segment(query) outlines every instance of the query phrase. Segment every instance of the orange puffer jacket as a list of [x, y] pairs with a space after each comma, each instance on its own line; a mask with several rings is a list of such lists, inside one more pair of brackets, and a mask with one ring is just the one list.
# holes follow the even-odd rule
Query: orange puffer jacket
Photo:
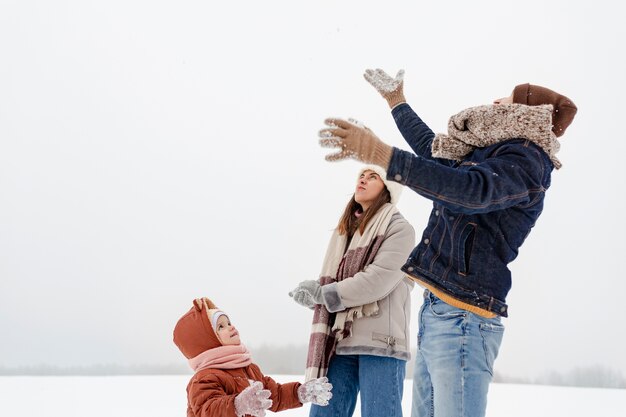
[[297, 381], [284, 384], [279, 384], [270, 377], [263, 375], [259, 367], [255, 363], [246, 367], [234, 369], [205, 369], [198, 372], [192, 377], [187, 387], [188, 400], [187, 417], [236, 417], [234, 402], [235, 397], [251, 384], [249, 380], [262, 381], [264, 388], [271, 391], [272, 406], [268, 409], [274, 412], [302, 406], [298, 399], [297, 390], [301, 384]]
[[[269, 409], [274, 412], [302, 406], [298, 398], [297, 389], [301, 384], [297, 382], [279, 384], [269, 377], [264, 376], [257, 365], [253, 363], [247, 366], [233, 369], [224, 369], [208, 368], [197, 371], [191, 379], [187, 387], [188, 400], [187, 417], [237, 417], [234, 404], [235, 397], [250, 385], [250, 380], [263, 382], [264, 388], [271, 392], [272, 405]], [[196, 357], [204, 352], [222, 346], [211, 324], [211, 316], [217, 309], [214, 303], [206, 297], [193, 300], [193, 307], [177, 322], [173, 334], [174, 342], [188, 360]]]

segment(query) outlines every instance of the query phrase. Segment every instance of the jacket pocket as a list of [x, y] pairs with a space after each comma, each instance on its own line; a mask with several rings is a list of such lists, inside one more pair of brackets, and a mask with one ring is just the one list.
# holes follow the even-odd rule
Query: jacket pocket
[[458, 271], [460, 275], [465, 276], [470, 273], [470, 261], [472, 253], [475, 236], [477, 225], [474, 223], [467, 223], [461, 233], [458, 245], [457, 252]]

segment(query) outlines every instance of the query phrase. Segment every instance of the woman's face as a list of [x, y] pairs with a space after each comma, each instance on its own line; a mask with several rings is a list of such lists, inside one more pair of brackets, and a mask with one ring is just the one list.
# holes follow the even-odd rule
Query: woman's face
[[377, 198], [383, 190], [385, 186], [382, 180], [378, 174], [371, 170], [367, 170], [362, 173], [358, 179], [354, 195], [355, 201], [361, 205], [364, 211], [368, 209], [370, 206]]
[[216, 333], [222, 345], [239, 345], [240, 341], [239, 334], [237, 330], [230, 322], [229, 318], [225, 315], [221, 315], [218, 319], [216, 326]]

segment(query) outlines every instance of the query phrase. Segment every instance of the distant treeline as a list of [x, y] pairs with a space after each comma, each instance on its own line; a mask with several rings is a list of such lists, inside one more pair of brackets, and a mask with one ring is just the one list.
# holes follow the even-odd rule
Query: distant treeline
[[[45, 365], [14, 367], [3, 367], [0, 363], [0, 376], [16, 376], [20, 375], [31, 376], [75, 375], [82, 376], [135, 375], [180, 375], [193, 373], [182, 357], [180, 363], [168, 364], [140, 364], [127, 366], [115, 364], [100, 364], [88, 366], [76, 366], [64, 367]], [[523, 378], [508, 376], [496, 371], [494, 377], [494, 382], [582, 387], [615, 388], [626, 389], [626, 378], [618, 371], [601, 366], [578, 368], [564, 373], [560, 372], [548, 371], [544, 374], [534, 378]], [[307, 349], [307, 345], [273, 346], [267, 346], [251, 347], [254, 362], [258, 364], [266, 375], [298, 375], [303, 373]], [[408, 361], [407, 366], [407, 379], [412, 377], [413, 361]]]

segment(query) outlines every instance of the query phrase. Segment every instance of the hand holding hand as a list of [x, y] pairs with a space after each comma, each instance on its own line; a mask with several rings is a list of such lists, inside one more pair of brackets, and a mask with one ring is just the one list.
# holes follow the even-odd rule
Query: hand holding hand
[[238, 416], [250, 415], [258, 417], [265, 417], [265, 410], [269, 409], [272, 405], [272, 400], [268, 398], [271, 396], [271, 392], [263, 387], [263, 384], [259, 381], [255, 381], [250, 383], [252, 384], [235, 397], [235, 410]]
[[362, 162], [375, 164], [387, 169], [394, 149], [380, 140], [371, 130], [366, 127], [357, 125], [346, 120], [329, 118], [325, 120], [325, 124], [329, 127], [319, 131], [320, 142], [321, 147], [338, 148], [342, 149], [339, 152], [325, 156], [326, 161], [336, 161], [348, 158], [353, 158]]
[[388, 103], [390, 108], [393, 108], [399, 104], [406, 102], [403, 92], [403, 84], [404, 70], [399, 70], [395, 78], [393, 78], [381, 69], [371, 70], [373, 69], [367, 69], [364, 74], [364, 78], [375, 88]]
[[323, 377], [321, 378], [313, 379], [300, 386], [297, 391], [299, 399], [301, 403], [310, 402], [317, 405], [324, 406], [328, 405], [329, 401], [332, 397], [332, 384], [328, 382], [328, 377]]

